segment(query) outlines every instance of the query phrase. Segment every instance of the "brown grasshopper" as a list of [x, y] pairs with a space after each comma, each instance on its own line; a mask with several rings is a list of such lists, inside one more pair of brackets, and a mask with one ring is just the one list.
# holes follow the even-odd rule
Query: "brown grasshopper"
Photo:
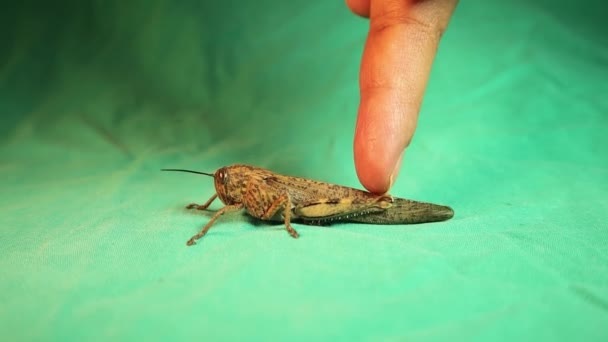
[[249, 215], [265, 221], [283, 222], [288, 233], [294, 238], [298, 238], [299, 234], [291, 225], [291, 221], [305, 224], [322, 225], [334, 222], [352, 222], [378, 224], [412, 224], [444, 221], [453, 217], [454, 213], [451, 207], [398, 198], [387, 195], [379, 195], [348, 187], [297, 177], [278, 174], [265, 169], [248, 165], [238, 164], [219, 168], [214, 174], [182, 169], [162, 169], [162, 171], [174, 171], [195, 173], [213, 177], [216, 193], [205, 203], [201, 205], [194, 203], [187, 206], [188, 209], [206, 210], [217, 197], [225, 204], [198, 233], [189, 240], [186, 245], [190, 246], [206, 234], [216, 220], [223, 214], [245, 209]]

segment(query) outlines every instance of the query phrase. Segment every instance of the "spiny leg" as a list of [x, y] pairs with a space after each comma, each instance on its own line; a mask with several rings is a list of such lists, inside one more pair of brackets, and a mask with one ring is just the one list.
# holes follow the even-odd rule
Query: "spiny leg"
[[217, 197], [218, 196], [216, 192], [206, 203], [205, 203], [201, 205], [194, 203], [190, 204], [187, 206], [186, 207], [187, 209], [206, 210], [210, 205]]
[[294, 238], [298, 238], [299, 234], [297, 232], [291, 225], [290, 221], [291, 207], [291, 201], [288, 194], [282, 195], [274, 201], [262, 217], [262, 219], [266, 220], [272, 217], [280, 210], [281, 206], [285, 207], [284, 208], [284, 221], [285, 227], [289, 234]]
[[203, 237], [211, 227], [216, 220], [225, 213], [239, 210], [243, 208], [243, 204], [235, 204], [233, 205], [229, 205], [222, 208], [216, 212], [216, 213], [210, 220], [203, 228], [200, 232], [188, 240], [187, 245], [190, 246], [196, 243], [195, 241]]

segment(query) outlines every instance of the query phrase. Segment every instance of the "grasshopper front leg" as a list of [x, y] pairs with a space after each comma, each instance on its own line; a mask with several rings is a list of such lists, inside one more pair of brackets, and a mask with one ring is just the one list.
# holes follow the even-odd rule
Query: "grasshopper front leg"
[[201, 205], [194, 203], [189, 204], [186, 208], [187, 209], [206, 210], [217, 197], [218, 196], [216, 192], [207, 202]]
[[239, 204], [229, 205], [226, 206], [217, 211], [217, 212], [203, 228], [200, 232], [192, 237], [187, 243], [188, 246], [195, 244], [195, 241], [203, 237], [211, 227], [216, 220], [221, 216], [226, 213], [236, 211], [243, 209], [243, 204]]
[[284, 224], [287, 231], [293, 238], [298, 238], [299, 236], [298, 232], [292, 227], [290, 222], [291, 218], [291, 200], [287, 194], [283, 194], [275, 200], [261, 217], [263, 220], [267, 220], [273, 217], [282, 209], [284, 212]]

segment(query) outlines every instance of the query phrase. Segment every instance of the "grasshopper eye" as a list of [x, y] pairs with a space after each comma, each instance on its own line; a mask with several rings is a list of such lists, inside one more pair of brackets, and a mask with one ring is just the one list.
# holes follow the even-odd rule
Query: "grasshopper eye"
[[226, 184], [227, 180], [226, 173], [224, 171], [220, 171], [218, 175], [218, 176], [220, 180], [223, 184]]

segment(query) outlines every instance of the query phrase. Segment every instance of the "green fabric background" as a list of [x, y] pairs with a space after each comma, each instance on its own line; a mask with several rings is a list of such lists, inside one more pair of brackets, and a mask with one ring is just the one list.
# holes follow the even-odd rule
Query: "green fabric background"
[[250, 163], [282, 172], [361, 188], [353, 164], [352, 143], [358, 99], [358, 69], [368, 23], [350, 13], [343, 1], [193, 1], [141, 1], [31, 2], [1, 10], [0, 108], [1, 122], [0, 336], [5, 340], [165, 340], [310, 339], [364, 340], [608, 340], [608, 135], [608, 29], [602, 0], [575, 4], [565, 1], [461, 1], [442, 42], [420, 116], [419, 127], [392, 193], [398, 196], [449, 204], [457, 215], [449, 222], [416, 226], [337, 225], [331, 228], [296, 226], [302, 238], [292, 240], [281, 226], [264, 225], [239, 214], [223, 217], [200, 243], [190, 248], [184, 244], [212, 215], [184, 211], [185, 204], [205, 201], [214, 191], [209, 177], [159, 172], [161, 167], [182, 167], [209, 171], [233, 163]]

